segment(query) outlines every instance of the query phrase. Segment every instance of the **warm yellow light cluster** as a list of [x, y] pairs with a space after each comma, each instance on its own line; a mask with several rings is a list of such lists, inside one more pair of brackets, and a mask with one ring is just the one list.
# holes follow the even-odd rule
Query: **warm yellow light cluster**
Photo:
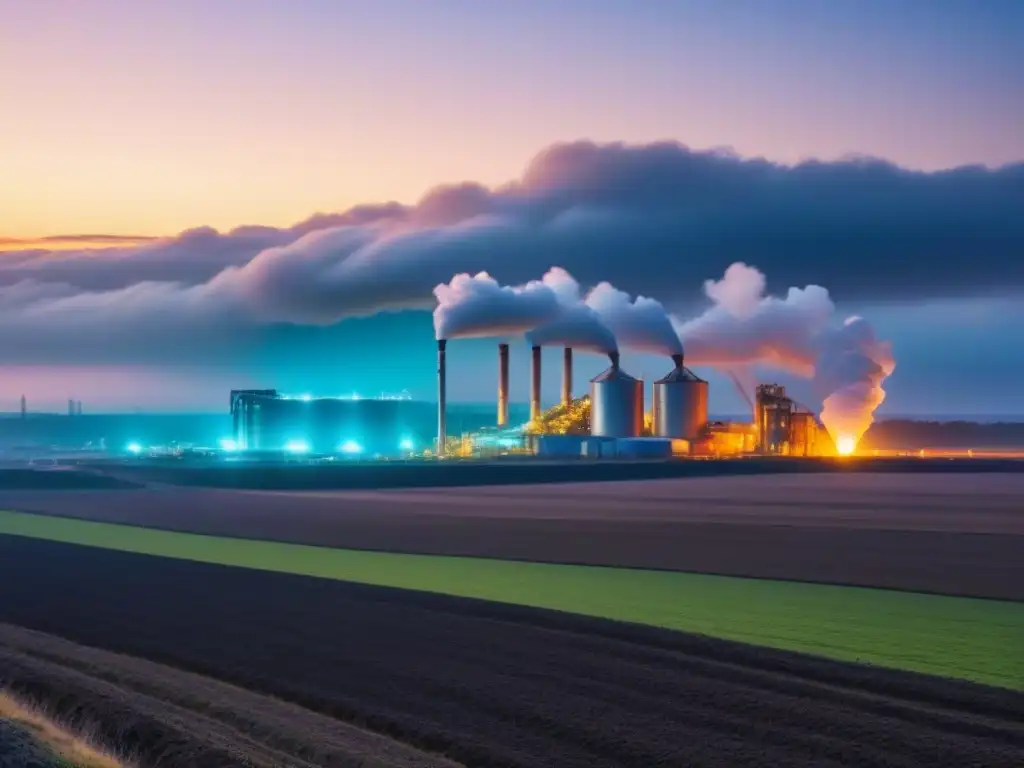
[[541, 413], [538, 419], [528, 424], [527, 431], [532, 434], [589, 434], [591, 407], [589, 394], [571, 401], [568, 405], [559, 404]]
[[854, 437], [847, 435], [840, 435], [836, 442], [836, 448], [839, 455], [849, 455], [853, 454], [856, 448], [856, 441]]

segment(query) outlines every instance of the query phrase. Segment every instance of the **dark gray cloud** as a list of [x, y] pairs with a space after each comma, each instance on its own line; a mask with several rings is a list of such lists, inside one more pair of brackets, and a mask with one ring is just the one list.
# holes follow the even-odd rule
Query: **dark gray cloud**
[[[472, 183], [438, 187], [412, 207], [394, 203], [360, 206], [338, 214], [318, 214], [288, 229], [249, 225], [224, 234], [204, 227], [152, 242], [95, 250], [0, 254], [0, 284], [6, 304], [0, 311], [0, 340], [13, 356], [44, 360], [68, 352], [67, 334], [87, 330], [108, 340], [101, 356], [132, 360], [158, 340], [164, 355], [197, 356], [196, 349], [221, 336], [258, 334], [250, 329], [276, 324], [328, 324], [342, 318], [433, 305], [432, 289], [458, 273], [489, 272], [502, 284], [521, 284], [558, 263], [588, 287], [606, 279], [628, 293], [650, 296], [677, 310], [700, 302], [702, 282], [737, 260], [757, 265], [770, 279], [769, 292], [795, 285], [824, 285], [836, 302], [873, 303], [1018, 294], [1024, 284], [1024, 163], [997, 169], [970, 167], [935, 173], [910, 172], [883, 161], [863, 158], [786, 166], [719, 153], [693, 152], [673, 142], [634, 146], [582, 142], [552, 146], [537, 155], [520, 179], [493, 190]], [[89, 358], [87, 343], [76, 348], [77, 358]]]

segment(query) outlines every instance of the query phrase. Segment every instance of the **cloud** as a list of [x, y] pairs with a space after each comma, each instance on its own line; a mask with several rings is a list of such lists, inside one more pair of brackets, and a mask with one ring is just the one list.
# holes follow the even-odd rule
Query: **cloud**
[[[695, 152], [672, 142], [635, 146], [579, 142], [548, 147], [529, 164], [521, 178], [495, 190], [471, 183], [438, 187], [413, 206], [391, 203], [359, 206], [337, 214], [317, 214], [290, 228], [250, 226], [223, 233], [201, 227], [173, 237], [119, 247], [57, 251], [21, 250], [0, 255], [0, 285], [11, 302], [0, 313], [0, 341], [15, 354], [41, 359], [63, 355], [69, 347], [63, 336], [83, 327], [113, 335], [104, 355], [130, 362], [153, 347], [148, 333], [160, 339], [167, 356], [234, 332], [248, 338], [268, 324], [328, 324], [342, 318], [433, 305], [432, 289], [457, 274], [486, 272], [505, 285], [521, 285], [553, 264], [561, 264], [587, 286], [606, 280], [629, 294], [650, 296], [675, 309], [695, 304], [703, 278], [738, 260], [757, 264], [773, 282], [768, 291], [795, 285], [827, 285], [834, 299], [845, 304], [1018, 294], [1024, 290], [1024, 163], [997, 169], [969, 167], [934, 173], [911, 172], [880, 160], [858, 159], [787, 166], [718, 152]], [[796, 292], [782, 301], [813, 302], [821, 298]]]

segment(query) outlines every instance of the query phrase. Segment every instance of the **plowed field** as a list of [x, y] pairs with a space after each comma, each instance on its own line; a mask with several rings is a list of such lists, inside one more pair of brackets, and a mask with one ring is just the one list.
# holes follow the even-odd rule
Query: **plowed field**
[[[698, 637], [568, 615], [421, 593], [165, 559], [13, 537], [0, 537], [0, 620], [63, 636], [78, 643], [153, 659], [283, 698], [308, 710], [373, 730], [472, 766], [546, 766], [599, 768], [617, 766], [829, 766], [852, 765], [1009, 768], [1024, 763], [1024, 694], [824, 660]], [[22, 647], [19, 653], [41, 657], [47, 654]]]
[[675, 570], [865, 586], [1024, 601], [1024, 474], [871, 474], [861, 472], [437, 489], [298, 492], [270, 492], [166, 487], [115, 491], [0, 491], [0, 508], [216, 535], [359, 549]]

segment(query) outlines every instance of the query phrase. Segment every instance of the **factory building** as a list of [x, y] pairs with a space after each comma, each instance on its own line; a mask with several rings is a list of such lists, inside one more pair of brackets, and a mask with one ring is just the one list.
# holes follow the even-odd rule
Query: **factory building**
[[811, 456], [831, 455], [835, 452], [831, 439], [810, 410], [801, 406], [787, 396], [785, 388], [777, 384], [762, 384], [757, 387], [755, 401], [755, 423], [757, 434], [757, 452], [766, 455]]
[[434, 410], [430, 404], [400, 397], [337, 397], [285, 396], [272, 389], [260, 390], [232, 390], [231, 395], [231, 413], [234, 445], [238, 450], [261, 451], [280, 451], [315, 454], [345, 454], [389, 457], [419, 452], [432, 447], [430, 428]]
[[694, 456], [709, 457], [725, 457], [736, 456], [755, 453], [757, 444], [757, 436], [756, 425], [751, 423], [714, 421], [706, 424], [699, 438], [691, 443], [690, 453]]
[[786, 396], [785, 388], [776, 384], [762, 384], [757, 387], [755, 403], [755, 422], [757, 426], [758, 442], [757, 449], [759, 453], [766, 455], [788, 455], [790, 446], [790, 432], [794, 402]]

